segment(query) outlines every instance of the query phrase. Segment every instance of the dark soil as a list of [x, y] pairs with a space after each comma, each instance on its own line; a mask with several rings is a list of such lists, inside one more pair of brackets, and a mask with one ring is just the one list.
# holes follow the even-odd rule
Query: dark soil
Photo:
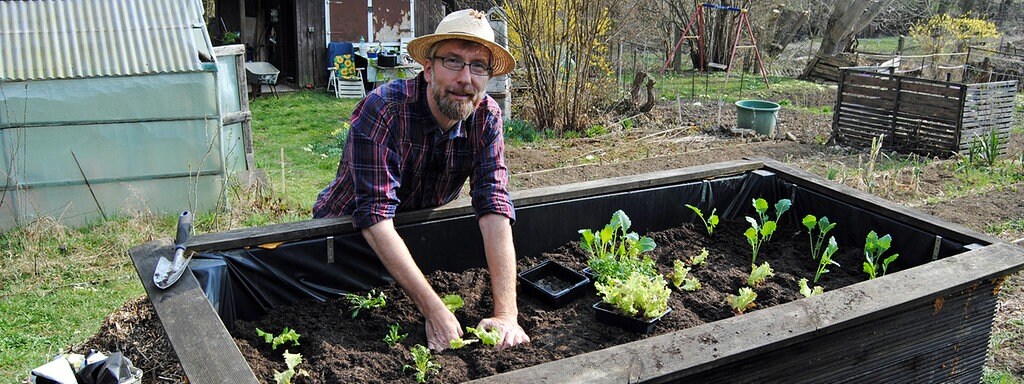
[[[751, 250], [742, 234], [745, 223], [734, 223], [718, 229], [710, 239], [703, 227], [684, 227], [648, 234], [659, 246], [650, 254], [663, 274], [670, 273], [674, 259], [684, 260], [706, 248], [711, 252], [707, 264], [691, 271], [702, 283], [704, 288], [694, 293], [674, 291], [669, 302], [672, 311], [661, 319], [650, 335], [637, 334], [596, 322], [591, 306], [599, 300], [591, 287], [591, 293], [560, 308], [552, 308], [535, 298], [521, 293], [519, 301], [520, 323], [532, 339], [530, 343], [503, 351], [497, 351], [476, 343], [459, 350], [448, 350], [434, 356], [443, 368], [430, 378], [430, 382], [461, 382], [563, 358], [735, 316], [726, 299], [744, 285], [750, 272]], [[338, 299], [323, 303], [310, 301], [276, 309], [257, 322], [237, 321], [232, 333], [254, 371], [262, 381], [271, 382], [274, 370], [285, 370], [283, 351], [302, 354], [307, 375], [295, 383], [331, 383], [348, 382], [373, 383], [413, 382], [412, 373], [401, 368], [411, 362], [410, 346], [426, 343], [422, 317], [399, 287], [393, 285], [382, 288], [389, 299], [387, 308], [360, 311], [359, 318], [352, 319], [345, 300]], [[808, 238], [794, 231], [788, 234], [780, 232], [761, 250], [758, 263], [769, 262], [776, 275], [754, 291], [758, 294], [755, 310], [802, 298], [797, 281], [801, 278], [813, 279], [817, 263], [810, 258]], [[462, 273], [436, 272], [427, 277], [439, 294], [456, 293], [461, 294], [467, 304], [455, 313], [463, 326], [476, 326], [478, 321], [491, 315], [492, 301], [487, 270], [473, 269]], [[834, 257], [844, 267], [822, 276], [821, 285], [834, 289], [864, 280], [867, 276], [858, 269], [862, 255], [852, 245]], [[518, 268], [523, 271], [548, 257], [578, 271], [585, 266], [586, 254], [573, 242], [538, 258], [520, 259]], [[301, 334], [301, 345], [273, 350], [263, 339], [256, 336], [256, 328], [276, 333], [288, 326]], [[409, 337], [396, 347], [389, 347], [383, 340], [389, 325], [396, 322]]]

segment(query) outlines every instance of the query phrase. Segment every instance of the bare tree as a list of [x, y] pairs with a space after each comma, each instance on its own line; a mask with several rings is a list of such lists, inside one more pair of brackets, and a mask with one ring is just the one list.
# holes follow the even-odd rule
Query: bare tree
[[877, 15], [894, 0], [852, 0], [850, 1], [837, 1], [834, 5], [828, 20], [822, 43], [818, 51], [818, 56], [834, 56], [842, 52], [853, 40], [856, 34], [868, 26]]

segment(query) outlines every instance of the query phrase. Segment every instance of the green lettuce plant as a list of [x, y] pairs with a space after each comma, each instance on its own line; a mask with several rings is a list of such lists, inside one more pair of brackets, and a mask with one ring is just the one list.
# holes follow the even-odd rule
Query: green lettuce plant
[[751, 265], [752, 269], [747, 281], [748, 286], [753, 287], [759, 287], [763, 285], [768, 278], [774, 276], [774, 272], [767, 261], [758, 266]]
[[464, 300], [460, 295], [456, 294], [448, 294], [440, 298], [445, 305], [448, 310], [453, 313], [464, 306]]
[[489, 330], [485, 330], [481, 328], [475, 328], [467, 326], [466, 331], [476, 336], [484, 346], [495, 346], [500, 340], [501, 335], [499, 328], [492, 328]]
[[421, 344], [415, 344], [410, 350], [413, 360], [413, 365], [405, 364], [402, 371], [412, 369], [415, 370], [414, 376], [417, 383], [422, 383], [426, 382], [428, 376], [439, 372], [441, 365], [435, 362], [429, 349]]
[[449, 347], [452, 349], [460, 349], [472, 343], [480, 341], [480, 339], [465, 339], [458, 337], [449, 341]]
[[596, 276], [595, 281], [606, 282], [611, 279], [626, 279], [632, 272], [636, 271], [646, 276], [653, 276], [657, 274], [653, 261], [647, 254], [641, 257], [641, 253], [655, 249], [656, 245], [650, 237], [641, 237], [637, 233], [628, 231], [632, 222], [622, 210], [618, 210], [612, 216], [610, 223], [600, 230], [582, 229], [578, 232], [582, 235], [581, 246], [589, 254], [588, 265]]
[[750, 287], [740, 287], [737, 295], [728, 295], [727, 300], [732, 308], [734, 313], [738, 315], [743, 313], [748, 309], [755, 307], [755, 302], [757, 295]]
[[284, 327], [279, 335], [275, 335], [271, 333], [260, 330], [262, 329], [256, 328], [257, 336], [264, 338], [265, 342], [271, 344], [272, 349], [276, 350], [277, 347], [286, 343], [290, 343], [294, 346], [300, 345], [298, 340], [301, 335], [288, 327]]
[[869, 279], [874, 279], [879, 276], [884, 276], [887, 271], [888, 265], [897, 259], [900, 254], [894, 254], [883, 258], [884, 253], [890, 248], [892, 240], [891, 236], [887, 234], [882, 237], [878, 237], [876, 233], [872, 230], [867, 235], [864, 247], [864, 252], [866, 260], [863, 265], [863, 270], [869, 275]]
[[274, 379], [276, 384], [291, 384], [293, 378], [300, 376], [308, 376], [308, 372], [302, 369], [295, 370], [297, 366], [303, 362], [302, 355], [297, 353], [295, 354], [290, 353], [286, 349], [283, 354], [287, 369], [282, 372], [278, 372], [275, 368], [274, 373]]
[[678, 259], [673, 262], [673, 271], [668, 275], [669, 279], [674, 286], [679, 289], [691, 292], [699, 290], [702, 287], [700, 281], [695, 277], [688, 275], [692, 268], [685, 266], [687, 265]]
[[702, 265], [706, 264], [709, 253], [706, 248], [702, 248], [701, 252], [699, 254], [692, 256], [688, 258], [687, 263], [692, 267], [702, 266]]
[[668, 309], [667, 301], [672, 290], [668, 289], [666, 280], [659, 274], [652, 276], [647, 276], [635, 271], [626, 280], [612, 279], [604, 283], [600, 282], [594, 284], [603, 301], [611, 305], [626, 316], [648, 319], [655, 318], [665, 313]]
[[820, 286], [815, 286], [812, 288], [808, 286], [808, 281], [806, 278], [802, 278], [798, 281], [799, 291], [804, 297], [809, 297], [817, 295], [822, 294], [824, 288]]
[[388, 332], [385, 336], [383, 340], [390, 346], [388, 347], [393, 347], [405, 339], [409, 335], [406, 333], [400, 333], [399, 323], [394, 323], [389, 326]]

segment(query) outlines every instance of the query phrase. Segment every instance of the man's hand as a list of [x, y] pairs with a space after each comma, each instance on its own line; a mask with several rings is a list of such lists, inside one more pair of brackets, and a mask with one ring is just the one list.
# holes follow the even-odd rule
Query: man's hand
[[479, 329], [490, 330], [495, 328], [500, 330], [501, 336], [499, 343], [496, 346], [498, 350], [513, 347], [520, 344], [529, 342], [530, 338], [523, 329], [519, 325], [514, 317], [496, 316], [497, 317], [488, 318], [481, 320], [477, 327]]
[[434, 313], [425, 315], [425, 329], [428, 342], [428, 347], [435, 352], [440, 352], [450, 347], [450, 340], [463, 336], [463, 332], [460, 324], [454, 314], [445, 308], [441, 310], [435, 310]]

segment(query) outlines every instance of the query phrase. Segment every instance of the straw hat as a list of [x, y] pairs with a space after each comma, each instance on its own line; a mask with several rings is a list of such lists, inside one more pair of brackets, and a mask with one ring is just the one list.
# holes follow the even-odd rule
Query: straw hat
[[424, 64], [429, 61], [429, 51], [434, 44], [441, 41], [451, 39], [458, 39], [470, 41], [483, 45], [490, 50], [492, 58], [492, 76], [499, 76], [511, 72], [515, 66], [515, 60], [508, 50], [494, 42], [494, 32], [487, 19], [485, 13], [471, 9], [464, 9], [450, 14], [444, 17], [437, 27], [434, 34], [421, 36], [410, 41], [407, 46], [408, 54], [419, 63]]

